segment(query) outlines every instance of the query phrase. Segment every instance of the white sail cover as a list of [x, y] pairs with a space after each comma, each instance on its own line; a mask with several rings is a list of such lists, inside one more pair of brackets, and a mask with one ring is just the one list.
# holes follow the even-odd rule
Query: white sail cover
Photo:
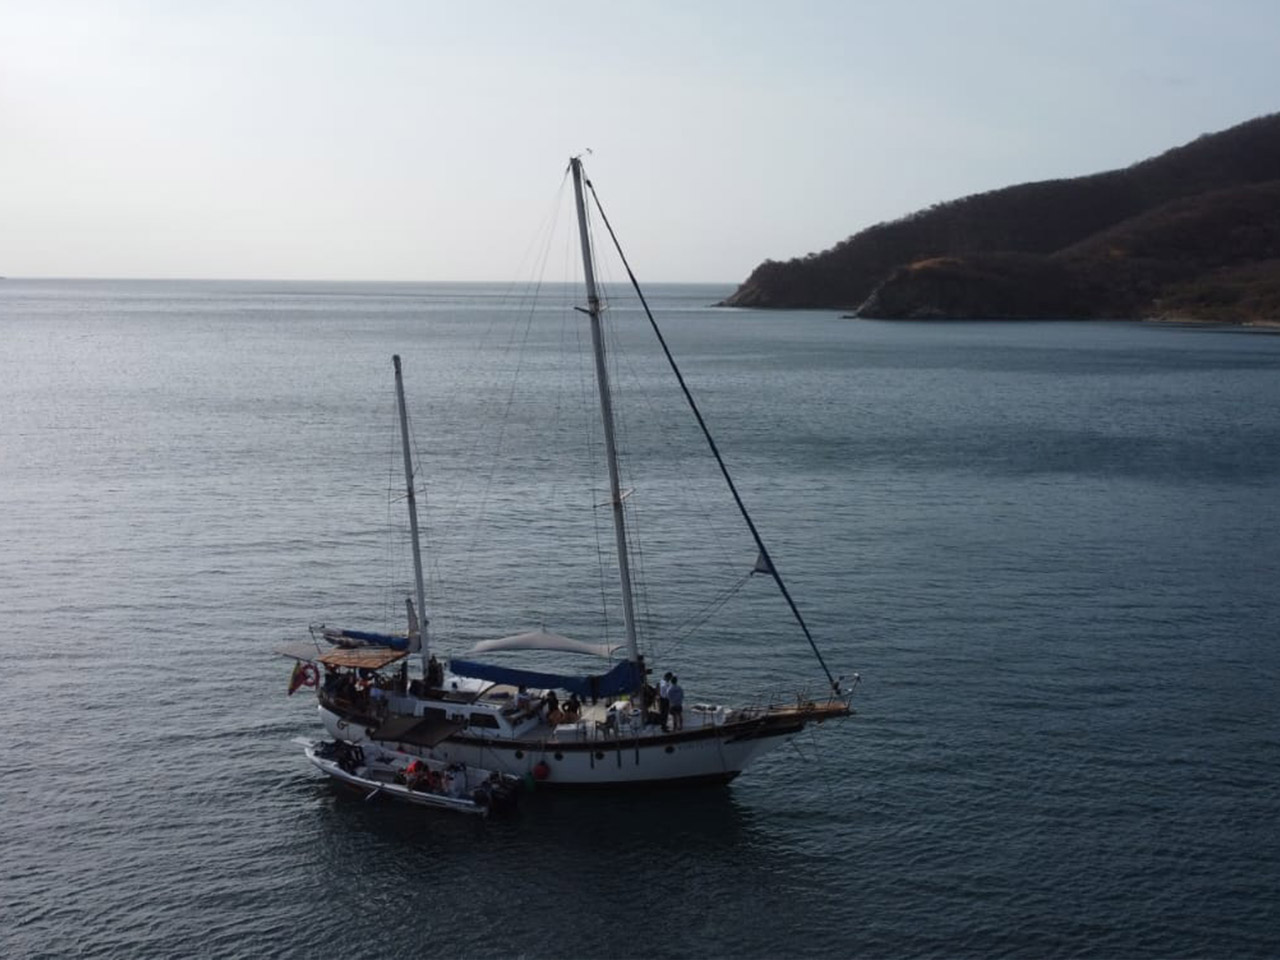
[[540, 650], [568, 652], [592, 655], [608, 658], [623, 645], [606, 643], [592, 644], [542, 630], [537, 630], [495, 639], [480, 641], [466, 653], [471, 654], [510, 650]]

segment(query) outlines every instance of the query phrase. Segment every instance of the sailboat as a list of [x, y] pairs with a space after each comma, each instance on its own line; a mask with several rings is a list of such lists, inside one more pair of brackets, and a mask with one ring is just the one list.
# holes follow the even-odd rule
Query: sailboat
[[[533, 778], [552, 786], [598, 787], [729, 782], [760, 757], [814, 724], [849, 716], [857, 675], [850, 685], [832, 675], [745, 506], [628, 265], [626, 271], [759, 552], [755, 571], [772, 576], [826, 676], [826, 692], [820, 696], [799, 695], [787, 701], [739, 706], [695, 703], [682, 710], [679, 687], [654, 683], [639, 645], [628, 533], [615, 436], [615, 421], [588, 215], [588, 189], [606, 227], [608, 223], [579, 157], [570, 160], [587, 305], [578, 309], [589, 317], [596, 387], [608, 475], [619, 593], [625, 631], [625, 656], [609, 666], [571, 674], [522, 669], [457, 656], [441, 663], [430, 650], [414, 476], [401, 359], [392, 358], [415, 578], [415, 595], [406, 601], [408, 628], [403, 636], [319, 627], [313, 628], [313, 648], [286, 650], [303, 664], [301, 683], [316, 688], [320, 720], [332, 738], [352, 744], [373, 743], [399, 754]], [[469, 654], [536, 650], [612, 658], [614, 647], [572, 639], [541, 629], [497, 637], [477, 644]], [[409, 662], [421, 658], [420, 676], [410, 679]]]

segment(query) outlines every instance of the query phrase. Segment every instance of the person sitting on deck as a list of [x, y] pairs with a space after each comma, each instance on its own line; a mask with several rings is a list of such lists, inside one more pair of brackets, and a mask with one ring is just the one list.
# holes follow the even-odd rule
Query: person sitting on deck
[[413, 759], [404, 772], [404, 778], [407, 786], [412, 790], [429, 790], [431, 786], [431, 770], [419, 759]]
[[371, 681], [369, 692], [370, 708], [376, 717], [381, 717], [386, 713], [387, 699], [387, 693], [379, 683], [375, 681]]
[[427, 688], [431, 690], [440, 689], [443, 685], [443, 667], [433, 653], [429, 659], [427, 664], [425, 680]]
[[658, 696], [658, 689], [647, 681], [642, 688], [643, 724], [648, 725], [663, 725], [665, 733], [665, 720], [658, 710], [654, 709]]
[[553, 690], [548, 692], [544, 702], [546, 707], [548, 723], [555, 725], [563, 721], [563, 713], [560, 706], [557, 694]]
[[562, 711], [564, 722], [572, 723], [577, 721], [581, 712], [581, 704], [577, 697], [576, 693], [571, 693], [569, 698], [563, 706]]
[[532, 698], [526, 687], [522, 685], [519, 687], [515, 703], [517, 714], [527, 714], [531, 711], [532, 703]]
[[653, 706], [657, 697], [657, 691], [656, 687], [646, 681], [642, 688], [642, 705], [645, 711], [650, 710]]
[[354, 701], [356, 693], [355, 681], [353, 673], [341, 673], [335, 687], [335, 692], [336, 696], [350, 701]]

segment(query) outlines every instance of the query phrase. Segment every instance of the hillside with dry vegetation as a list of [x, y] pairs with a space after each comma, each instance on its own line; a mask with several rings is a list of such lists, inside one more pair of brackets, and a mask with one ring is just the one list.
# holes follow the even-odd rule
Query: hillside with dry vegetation
[[1078, 178], [1023, 184], [940, 204], [896, 221], [870, 227], [823, 252], [785, 262], [765, 261], [724, 304], [729, 306], [843, 309], [868, 317], [908, 319], [1034, 319], [1159, 317], [1243, 322], [1280, 319], [1280, 114], [1272, 114], [1198, 140], [1127, 168]]

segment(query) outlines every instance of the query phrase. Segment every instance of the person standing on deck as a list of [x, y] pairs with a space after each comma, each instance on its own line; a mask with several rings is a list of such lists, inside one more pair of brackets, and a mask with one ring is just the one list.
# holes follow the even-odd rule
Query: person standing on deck
[[683, 729], [683, 702], [684, 692], [678, 681], [678, 677], [672, 674], [667, 693], [670, 713], [674, 730], [678, 731]]
[[672, 674], [668, 670], [663, 676], [658, 688], [658, 702], [661, 725], [664, 732], [667, 732], [670, 703], [669, 696], [669, 691], [672, 678]]

